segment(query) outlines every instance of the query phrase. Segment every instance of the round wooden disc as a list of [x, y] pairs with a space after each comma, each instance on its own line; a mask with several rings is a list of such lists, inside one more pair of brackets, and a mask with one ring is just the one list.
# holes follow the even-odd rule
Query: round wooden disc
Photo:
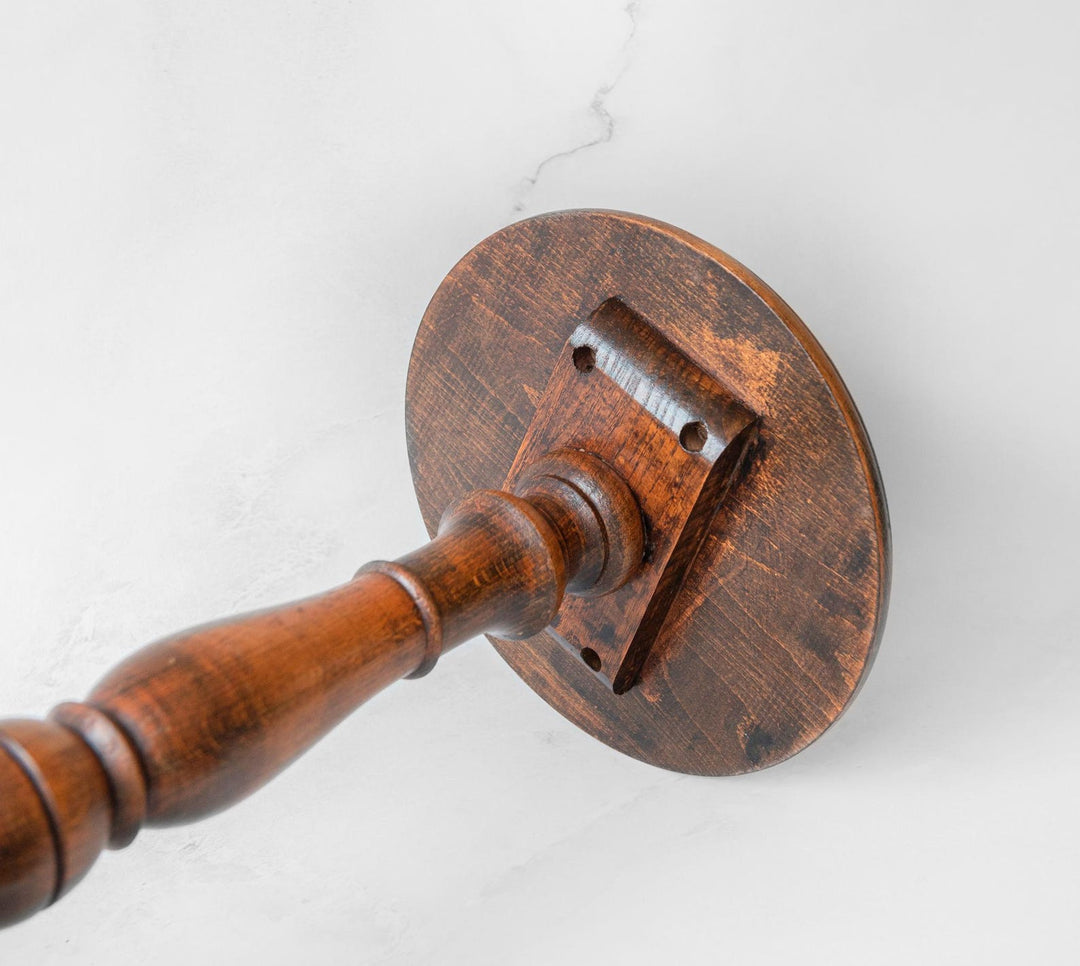
[[633, 689], [619, 696], [547, 633], [521, 643], [491, 639], [504, 660], [546, 701], [581, 728], [622, 752], [659, 766], [693, 774], [736, 774], [775, 764], [804, 748], [840, 716], [869, 670], [883, 626], [889, 581], [889, 540], [886, 504], [872, 449], [854, 404], [829, 358], [790, 308], [753, 274], [721, 251], [671, 226], [636, 215], [586, 210], [543, 215], [512, 225], [478, 244], [450, 273], [429, 304], [414, 345], [407, 390], [408, 443], [415, 486], [427, 528], [434, 533], [441, 511], [473, 488], [500, 488], [552, 371], [554, 360], [573, 328], [609, 297], [618, 296], [761, 418], [762, 447], [748, 476], [722, 505]]

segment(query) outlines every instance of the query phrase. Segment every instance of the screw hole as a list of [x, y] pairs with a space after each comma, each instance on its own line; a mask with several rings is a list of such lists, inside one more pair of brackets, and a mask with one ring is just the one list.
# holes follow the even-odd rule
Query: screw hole
[[708, 439], [708, 431], [704, 423], [697, 421], [692, 421], [684, 425], [679, 436], [681, 446], [689, 452], [700, 452], [704, 447]]
[[583, 660], [592, 670], [596, 672], [600, 671], [602, 665], [601, 660], [596, 651], [588, 647], [584, 647], [580, 652]]
[[591, 372], [595, 368], [596, 356], [595, 351], [591, 346], [583, 345], [575, 348], [572, 355], [575, 368], [579, 371], [585, 373]]

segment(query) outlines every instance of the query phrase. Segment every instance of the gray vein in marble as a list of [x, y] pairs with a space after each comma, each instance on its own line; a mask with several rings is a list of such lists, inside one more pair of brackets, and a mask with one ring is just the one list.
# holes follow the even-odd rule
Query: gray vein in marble
[[554, 162], [568, 158], [613, 140], [616, 129], [616, 120], [607, 107], [607, 100], [625, 73], [629, 65], [628, 55], [637, 34], [640, 11], [640, 0], [630, 0], [623, 9], [630, 22], [629, 30], [618, 52], [618, 59], [621, 63], [612, 79], [601, 84], [595, 91], [590, 102], [589, 111], [599, 124], [599, 134], [570, 148], [550, 154], [539, 162], [531, 176], [526, 176], [521, 182], [513, 208], [514, 213], [523, 213], [529, 198], [545, 169]]

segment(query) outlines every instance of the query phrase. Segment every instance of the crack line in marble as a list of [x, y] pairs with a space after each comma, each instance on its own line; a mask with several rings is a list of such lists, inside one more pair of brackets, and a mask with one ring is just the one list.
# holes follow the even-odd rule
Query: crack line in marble
[[545, 168], [556, 161], [567, 158], [597, 146], [610, 142], [614, 137], [616, 126], [615, 118], [606, 107], [606, 101], [624, 75], [629, 65], [627, 54], [635, 38], [639, 24], [640, 0], [630, 0], [623, 9], [630, 22], [630, 29], [617, 55], [624, 61], [613, 79], [601, 84], [595, 91], [590, 103], [589, 112], [601, 123], [601, 132], [595, 137], [571, 148], [556, 152], [543, 158], [536, 167], [532, 175], [524, 178], [518, 191], [518, 198], [512, 208], [515, 213], [524, 212], [528, 199], [538, 182]]

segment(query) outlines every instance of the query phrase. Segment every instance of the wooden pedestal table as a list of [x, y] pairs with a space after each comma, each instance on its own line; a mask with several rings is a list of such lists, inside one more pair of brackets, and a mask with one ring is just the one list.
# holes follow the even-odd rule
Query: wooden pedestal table
[[767, 286], [725, 254], [672, 227], [634, 215], [580, 210], [542, 216], [510, 226], [479, 244], [448, 274], [425, 314], [413, 351], [406, 398], [408, 443], [415, 486], [432, 542], [397, 561], [369, 563], [349, 582], [318, 597], [187, 631], [147, 646], [110, 672], [84, 702], [60, 704], [46, 719], [0, 722], [0, 922], [15, 922], [51, 904], [83, 876], [103, 848], [128, 845], [141, 827], [193, 821], [236, 802], [266, 782], [358, 705], [398, 678], [426, 675], [445, 651], [484, 632], [525, 682], [561, 713], [612, 747], [657, 766], [703, 775], [734, 775], [773, 765], [805, 747], [839, 717], [865, 677], [880, 638], [888, 592], [889, 538], [884, 495], [869, 440], [840, 376], [806, 328]]

